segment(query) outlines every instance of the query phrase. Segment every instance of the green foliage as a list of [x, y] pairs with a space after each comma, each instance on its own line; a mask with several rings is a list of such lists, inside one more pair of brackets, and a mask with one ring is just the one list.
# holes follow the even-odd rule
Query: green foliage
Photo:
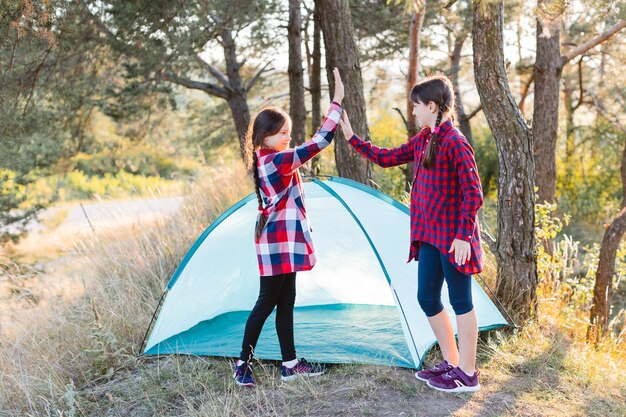
[[112, 377], [116, 369], [130, 362], [134, 362], [134, 356], [128, 353], [127, 349], [117, 339], [111, 330], [105, 327], [102, 322], [97, 306], [96, 301], [92, 298], [91, 303], [92, 310], [94, 314], [94, 320], [91, 326], [92, 331], [91, 336], [92, 342], [90, 348], [84, 349], [83, 352], [90, 362], [90, 371], [93, 373], [92, 378], [103, 376], [108, 378]]
[[184, 106], [184, 128], [185, 130], [184, 141], [189, 147], [200, 149], [204, 159], [209, 159], [212, 151], [223, 146], [230, 144], [238, 144], [237, 133], [233, 126], [231, 117], [227, 102], [213, 98], [207, 99], [203, 97], [202, 99], [192, 99]]
[[604, 121], [600, 120], [597, 126], [582, 126], [577, 129], [580, 143], [578, 152], [568, 157], [559, 153], [557, 157], [557, 198], [560, 209], [571, 214], [573, 221], [570, 227], [565, 229], [566, 232], [587, 243], [597, 240], [603, 232], [602, 224], [609, 222], [617, 212], [623, 197], [620, 172], [622, 151], [624, 147], [624, 136], [618, 127]]
[[106, 174], [115, 174], [121, 171], [135, 175], [152, 176], [157, 176], [167, 179], [176, 176], [193, 176], [198, 168], [199, 164], [165, 155], [163, 151], [146, 144], [139, 144], [128, 148], [116, 149], [112, 151], [107, 149], [94, 154], [81, 153], [72, 158], [67, 164], [69, 172], [77, 170], [89, 176], [100, 176]]
[[[580, 320], [580, 312], [588, 311], [591, 306], [599, 257], [600, 245], [596, 243], [589, 245], [582, 245], [571, 236], [562, 233], [563, 229], [570, 222], [571, 216], [566, 214], [562, 218], [557, 215], [557, 204], [536, 204], [536, 225], [535, 230], [537, 237], [537, 267], [539, 279], [538, 297], [541, 298], [558, 297], [563, 300], [565, 311], [563, 311], [567, 324], [574, 327], [579, 326], [587, 326], [589, 322]], [[621, 328], [624, 323], [617, 323], [622, 317], [622, 312], [626, 306], [626, 285], [620, 285], [626, 275], [626, 241], [619, 247], [616, 257], [616, 274], [613, 284], [615, 295], [611, 316], [612, 320], [610, 326], [613, 330]]]
[[562, 231], [564, 225], [568, 224], [572, 216], [565, 214], [563, 219], [553, 216], [557, 208], [557, 204], [544, 203], [544, 204], [535, 204], [535, 218], [536, 224], [535, 231], [537, 239], [540, 242], [548, 241], [556, 238], [557, 234]]
[[390, 58], [399, 58], [408, 52], [408, 32], [411, 16], [403, 5], [386, 2], [367, 0], [349, 1], [352, 22], [355, 30], [355, 37], [360, 44], [359, 53], [361, 62], [375, 61]]
[[555, 239], [562, 230], [564, 225], [568, 224], [570, 217], [566, 215], [561, 219], [555, 215], [557, 204], [535, 204], [535, 232], [537, 240], [537, 262], [538, 274], [542, 283], [548, 287], [552, 288], [562, 282], [566, 277], [575, 272], [573, 268], [578, 261], [578, 251], [579, 243], [566, 236], [557, 243]]
[[496, 197], [497, 192], [498, 172], [498, 161], [497, 148], [491, 131], [486, 123], [484, 124], [472, 123], [472, 131], [473, 141], [472, 146], [475, 152], [476, 161], [485, 197]]
[[101, 176], [90, 176], [80, 171], [76, 170], [69, 173], [42, 178], [31, 184], [27, 189], [31, 198], [65, 201], [84, 200], [100, 197], [119, 198], [168, 194], [174, 194], [180, 192], [183, 182], [179, 181], [165, 180], [159, 177], [148, 177], [121, 171], [116, 174], [106, 173]]
[[[382, 111], [371, 120], [369, 128], [372, 141], [378, 146], [388, 148], [394, 148], [408, 141], [406, 130], [404, 130], [401, 120], [397, 115], [390, 111]], [[374, 181], [380, 189], [394, 198], [407, 204], [410, 202], [410, 196], [405, 190], [405, 174], [401, 167], [383, 168], [373, 165], [375, 176]]]
[[[34, 201], [23, 189], [39, 177], [52, 174], [66, 161], [74, 155], [91, 147], [95, 136], [89, 129], [95, 110], [107, 102], [106, 89], [119, 68], [119, 64], [90, 25], [79, 7], [57, 0], [44, 2], [16, 1], [2, 1], [0, 19], [0, 72], [2, 76], [0, 83], [0, 170], [2, 177], [0, 204], [0, 240], [17, 239], [26, 223], [41, 209], [53, 201]], [[131, 134], [137, 137], [137, 129]]]

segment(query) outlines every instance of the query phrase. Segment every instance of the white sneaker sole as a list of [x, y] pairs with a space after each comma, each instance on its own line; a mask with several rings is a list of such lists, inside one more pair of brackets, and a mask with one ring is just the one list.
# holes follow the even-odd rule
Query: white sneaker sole
[[475, 392], [480, 390], [480, 384], [475, 385], [477, 386], [469, 387], [467, 386], [457, 387], [453, 389], [445, 389], [437, 387], [434, 386], [429, 383], [431, 382], [426, 382], [429, 387], [442, 392], [462, 393], [463, 392]]
[[247, 387], [253, 387], [257, 384], [253, 383], [242, 383], [238, 381], [237, 382], [236, 375], [233, 375], [233, 379], [234, 379], [236, 384], [240, 386]]
[[281, 381], [286, 382], [295, 380], [299, 377], [315, 377], [320, 376], [324, 374], [324, 372], [318, 372], [316, 373], [302, 373], [291, 375], [286, 377], [281, 375]]
[[425, 382], [428, 382], [428, 379], [424, 378], [422, 378], [419, 376], [418, 375], [417, 371], [415, 374], [415, 378], [418, 380]]
[[235, 381], [238, 386], [249, 387], [253, 387], [257, 384], [253, 383], [242, 383], [238, 381], [235, 380]]

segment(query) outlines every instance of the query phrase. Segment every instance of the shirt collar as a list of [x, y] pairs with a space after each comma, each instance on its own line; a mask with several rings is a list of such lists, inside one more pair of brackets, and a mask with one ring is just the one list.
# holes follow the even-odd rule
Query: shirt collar
[[[445, 133], [446, 132], [453, 127], [452, 121], [449, 119], [442, 123], [440, 125], [440, 135], [441, 137], [441, 133]], [[430, 127], [425, 127], [425, 128], [429, 134], [431, 131]]]
[[256, 151], [257, 152], [259, 157], [265, 156], [277, 152], [277, 150], [268, 148], [261, 148]]

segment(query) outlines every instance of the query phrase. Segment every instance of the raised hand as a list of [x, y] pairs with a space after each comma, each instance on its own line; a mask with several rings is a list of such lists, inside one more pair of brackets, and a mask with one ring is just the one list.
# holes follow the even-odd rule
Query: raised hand
[[333, 101], [337, 101], [340, 105], [344, 97], [344, 86], [341, 79], [338, 68], [336, 66], [333, 70], [334, 78], [334, 96]]
[[346, 140], [350, 139], [354, 134], [354, 133], [352, 128], [346, 111], [344, 110], [342, 114], [342, 117], [340, 121], [341, 126]]

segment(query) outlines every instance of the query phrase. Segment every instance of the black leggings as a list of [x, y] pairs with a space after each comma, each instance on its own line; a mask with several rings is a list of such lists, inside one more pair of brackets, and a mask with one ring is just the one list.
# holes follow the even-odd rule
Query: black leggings
[[293, 312], [296, 294], [296, 272], [272, 276], [261, 276], [259, 297], [246, 323], [240, 358], [243, 361], [248, 361], [252, 358], [257, 342], [266, 319], [277, 306], [276, 319], [276, 328], [281, 350], [282, 360], [286, 362], [296, 359], [293, 326]]

